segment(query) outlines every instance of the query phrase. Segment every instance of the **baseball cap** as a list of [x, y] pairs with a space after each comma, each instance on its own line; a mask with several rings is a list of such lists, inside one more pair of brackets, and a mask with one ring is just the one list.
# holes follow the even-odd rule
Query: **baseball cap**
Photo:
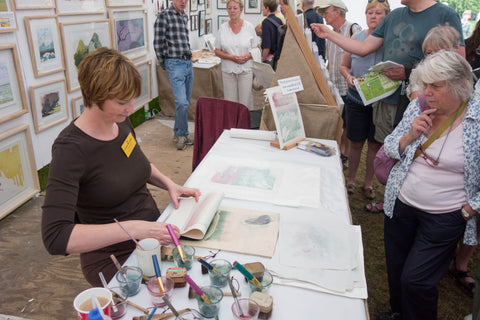
[[348, 9], [345, 3], [341, 0], [319, 0], [321, 1], [317, 1], [316, 6], [322, 9], [331, 6], [337, 7], [342, 9], [346, 11], [347, 13]]

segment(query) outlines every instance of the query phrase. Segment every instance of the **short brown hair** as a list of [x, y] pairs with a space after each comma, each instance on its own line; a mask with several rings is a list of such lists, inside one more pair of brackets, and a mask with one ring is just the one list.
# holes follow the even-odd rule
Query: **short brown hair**
[[78, 73], [78, 77], [85, 106], [90, 107], [95, 104], [102, 110], [104, 101], [115, 98], [126, 101], [136, 98], [141, 94], [141, 77], [136, 68], [130, 60], [117, 50], [103, 47], [87, 55], [80, 64]]
[[276, 11], [278, 7], [278, 4], [276, 0], [263, 0], [263, 6], [269, 9], [270, 12], [272, 13]]

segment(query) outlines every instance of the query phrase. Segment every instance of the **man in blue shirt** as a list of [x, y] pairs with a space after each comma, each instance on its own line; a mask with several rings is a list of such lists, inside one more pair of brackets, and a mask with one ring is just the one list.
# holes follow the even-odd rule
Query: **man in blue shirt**
[[193, 145], [193, 140], [188, 137], [188, 110], [190, 103], [193, 81], [193, 69], [191, 57], [192, 56], [189, 42], [188, 27], [188, 16], [184, 11], [188, 0], [173, 0], [172, 6], [160, 12], [155, 22], [154, 31], [154, 48], [159, 63], [167, 72], [174, 96], [175, 108], [174, 141], [178, 150], [183, 150], [188, 145]]
[[[324, 24], [323, 17], [313, 10], [314, 0], [302, 0], [302, 9], [304, 13], [306, 19], [307, 25], [311, 30], [310, 25], [313, 23], [317, 23]], [[312, 31], [312, 41], [317, 44], [318, 53], [325, 61], [325, 39], [320, 38]]]

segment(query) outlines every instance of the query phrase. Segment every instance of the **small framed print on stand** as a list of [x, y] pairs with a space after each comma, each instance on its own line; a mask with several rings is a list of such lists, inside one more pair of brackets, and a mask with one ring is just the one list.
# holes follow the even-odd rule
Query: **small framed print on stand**
[[30, 87], [30, 91], [35, 132], [38, 133], [67, 120], [68, 118], [68, 111], [65, 79], [60, 80], [56, 80], [42, 85]]
[[0, 219], [7, 215], [38, 193], [40, 190], [33, 150], [30, 131], [27, 124], [23, 124], [0, 134], [0, 171], [8, 174], [0, 176], [0, 182], [2, 187], [2, 191], [0, 195]]
[[49, 16], [44, 16], [24, 17], [30, 50], [31, 59], [33, 66], [34, 76], [37, 78], [46, 75], [64, 70], [64, 65], [59, 31], [57, 17], [53, 15]]

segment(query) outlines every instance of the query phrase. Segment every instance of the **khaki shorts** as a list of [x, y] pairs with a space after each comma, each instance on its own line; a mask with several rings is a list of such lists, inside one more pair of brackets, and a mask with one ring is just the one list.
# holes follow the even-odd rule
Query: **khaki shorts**
[[397, 104], [389, 104], [381, 101], [373, 102], [373, 122], [375, 126], [375, 132], [374, 139], [380, 143], [383, 143], [385, 138], [393, 131], [396, 112], [397, 108]]

